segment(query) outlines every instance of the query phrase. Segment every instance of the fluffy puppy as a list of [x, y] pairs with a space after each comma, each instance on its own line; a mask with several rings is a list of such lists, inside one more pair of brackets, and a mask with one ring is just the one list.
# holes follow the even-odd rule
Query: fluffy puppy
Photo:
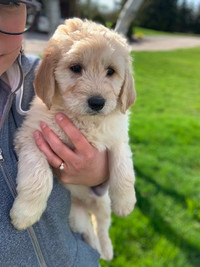
[[[110, 222], [111, 209], [116, 215], [126, 216], [133, 210], [136, 200], [134, 186], [135, 177], [132, 162], [132, 155], [128, 143], [128, 121], [127, 110], [135, 99], [134, 83], [131, 73], [131, 61], [128, 46], [125, 39], [115, 32], [93, 22], [76, 19], [70, 19], [65, 21], [64, 25], [60, 25], [50, 40], [44, 53], [43, 59], [37, 70], [35, 81], [36, 96], [22, 126], [16, 134], [15, 145], [19, 158], [19, 163], [17, 181], [17, 187], [18, 195], [15, 200], [10, 215], [14, 226], [18, 229], [25, 229], [39, 220], [46, 207], [47, 201], [52, 189], [53, 179], [52, 171], [44, 155], [40, 151], [36, 145], [32, 134], [36, 129], [40, 129], [40, 120], [45, 121], [61, 140], [73, 149], [73, 145], [55, 121], [55, 115], [60, 112], [66, 114], [92, 145], [96, 147], [99, 151], [108, 150], [110, 175], [109, 180], [109, 190], [104, 196], [98, 197], [91, 193], [90, 187], [75, 185], [65, 185], [71, 192], [72, 205], [69, 220], [72, 230], [83, 234], [84, 240], [101, 253], [102, 258], [109, 260], [113, 257], [112, 245], [108, 233]], [[90, 219], [89, 212], [92, 212], [93, 228]]]

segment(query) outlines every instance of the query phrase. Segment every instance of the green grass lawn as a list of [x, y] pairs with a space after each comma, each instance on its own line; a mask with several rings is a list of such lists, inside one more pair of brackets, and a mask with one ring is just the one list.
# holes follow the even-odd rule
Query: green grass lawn
[[149, 29], [144, 28], [140, 27], [135, 27], [133, 28], [134, 34], [136, 34], [141, 33], [146, 36], [150, 35], [153, 36], [194, 36], [198, 37], [200, 36], [196, 34], [182, 33], [175, 33], [165, 32]]
[[118, 218], [113, 215], [110, 233], [113, 241], [115, 256], [111, 263], [101, 261], [101, 266], [130, 267], [158, 266], [179, 267], [200, 266], [200, 48], [181, 50], [166, 52], [134, 52], [134, 73], [137, 95], [137, 100], [131, 111], [130, 144], [134, 154], [134, 162], [136, 173], [137, 204], [133, 213], [126, 218]]

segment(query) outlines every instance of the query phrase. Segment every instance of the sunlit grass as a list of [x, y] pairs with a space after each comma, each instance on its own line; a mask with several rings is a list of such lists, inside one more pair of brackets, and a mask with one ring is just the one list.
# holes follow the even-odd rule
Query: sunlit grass
[[130, 144], [134, 154], [134, 161], [137, 179], [136, 183], [137, 197], [138, 201], [134, 212], [126, 218], [118, 218], [113, 215], [113, 223], [110, 231], [114, 246], [115, 254], [113, 261], [109, 263], [101, 261], [101, 266], [127, 267], [162, 266], [183, 267], [200, 266], [200, 74], [200, 48], [181, 50], [169, 52], [137, 52], [133, 53], [135, 78], [137, 94], [137, 100], [132, 109], [130, 131]]
[[133, 33], [134, 32], [136, 34], [141, 33], [146, 36], [150, 35], [153, 36], [198, 36], [200, 35], [189, 33], [176, 33], [166, 32], [155, 30], [139, 27], [134, 27]]

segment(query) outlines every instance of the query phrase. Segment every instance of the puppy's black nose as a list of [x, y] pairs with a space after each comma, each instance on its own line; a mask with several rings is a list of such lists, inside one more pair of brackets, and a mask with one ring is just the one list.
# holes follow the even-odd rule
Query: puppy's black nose
[[101, 96], [94, 96], [88, 99], [88, 104], [91, 109], [95, 111], [99, 111], [104, 107], [105, 103], [105, 99]]

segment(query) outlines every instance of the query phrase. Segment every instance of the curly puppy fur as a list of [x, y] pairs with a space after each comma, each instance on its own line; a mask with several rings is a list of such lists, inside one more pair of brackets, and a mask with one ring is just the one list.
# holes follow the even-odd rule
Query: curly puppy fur
[[[71, 185], [65, 185], [71, 192], [72, 204], [69, 219], [72, 230], [82, 234], [86, 242], [99, 251], [104, 259], [111, 260], [113, 256], [113, 251], [108, 232], [110, 224], [111, 210], [117, 215], [126, 216], [133, 210], [136, 200], [134, 186], [135, 177], [132, 162], [132, 155], [128, 143], [128, 119], [127, 110], [133, 103], [135, 99], [134, 83], [131, 73], [131, 60], [128, 46], [126, 40], [114, 31], [108, 29], [103, 26], [93, 22], [74, 18], [65, 21], [63, 25], [59, 26], [50, 40], [44, 53], [43, 59], [37, 70], [35, 81], [35, 88], [36, 94], [26, 118], [15, 139], [15, 145], [19, 158], [19, 163], [17, 181], [17, 188], [18, 194], [10, 213], [13, 225], [18, 229], [25, 229], [39, 220], [44, 210], [53, 185], [53, 176], [52, 171], [44, 155], [38, 150], [33, 137], [33, 133], [36, 129], [40, 129], [40, 121], [45, 121], [61, 140], [73, 149], [73, 145], [55, 121], [55, 115], [60, 112], [66, 114], [92, 145], [96, 147], [99, 151], [108, 150], [110, 174], [109, 179], [109, 190], [104, 196], [99, 197], [91, 193], [91, 189], [87, 186]], [[92, 213], [93, 226], [92, 228], [89, 212]]]

